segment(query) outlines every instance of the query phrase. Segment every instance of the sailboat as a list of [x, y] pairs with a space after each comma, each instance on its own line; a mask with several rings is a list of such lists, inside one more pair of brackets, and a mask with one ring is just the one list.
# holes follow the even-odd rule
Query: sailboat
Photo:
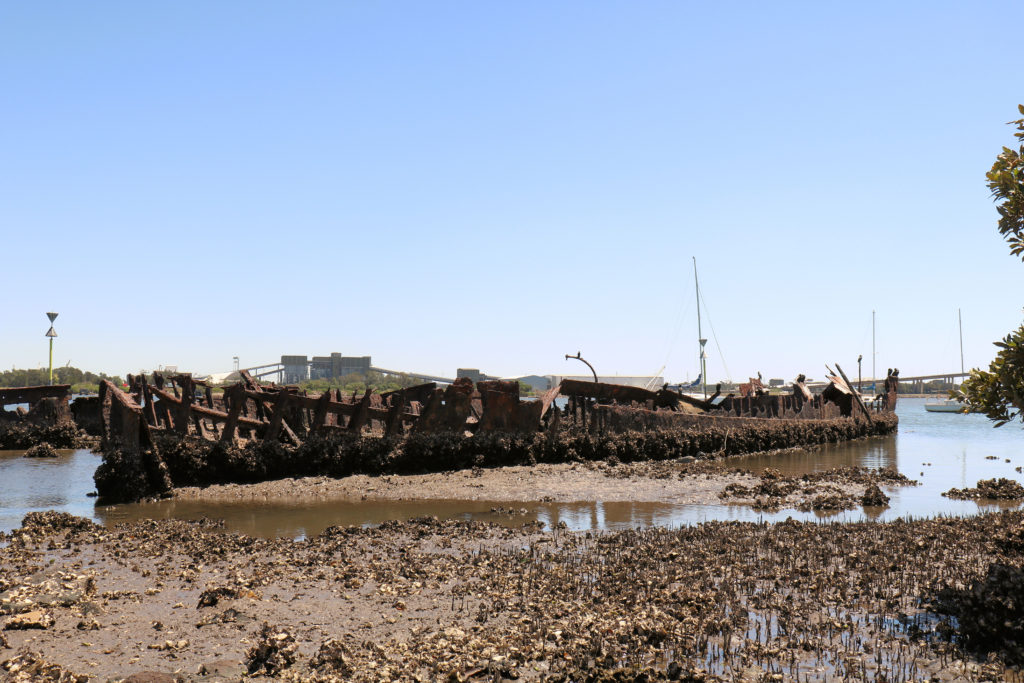
[[[965, 413], [970, 412], [966, 405], [959, 400], [949, 399], [925, 402], [925, 410], [929, 412], [950, 413]], [[961, 373], [965, 372], [964, 371], [962, 336], [962, 317], [958, 308], [958, 319], [960, 343]]]

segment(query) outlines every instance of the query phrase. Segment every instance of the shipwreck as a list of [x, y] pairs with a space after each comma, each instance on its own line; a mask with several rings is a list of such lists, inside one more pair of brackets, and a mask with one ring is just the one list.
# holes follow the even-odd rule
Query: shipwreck
[[310, 394], [294, 386], [262, 385], [243, 371], [241, 381], [218, 392], [187, 374], [130, 376], [127, 392], [105, 381], [96, 404], [104, 461], [95, 475], [100, 496], [112, 502], [165, 494], [178, 486], [254, 481], [292, 476], [403, 473], [453, 470], [461, 468], [616, 457], [622, 460], [665, 459], [687, 456], [708, 457], [801, 446], [890, 433], [896, 429], [897, 376], [891, 375], [882, 394], [866, 402], [838, 369], [822, 393], [814, 395], [800, 377], [787, 394], [769, 394], [756, 378], [741, 386], [738, 395], [697, 398], [665, 388], [654, 390], [596, 382], [565, 380], [539, 397], [522, 397], [517, 381], [459, 379], [445, 387], [430, 383], [395, 391], [347, 394], [336, 390]]

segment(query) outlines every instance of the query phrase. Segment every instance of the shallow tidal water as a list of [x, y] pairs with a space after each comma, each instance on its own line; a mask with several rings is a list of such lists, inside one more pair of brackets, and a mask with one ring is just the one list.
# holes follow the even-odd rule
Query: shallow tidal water
[[433, 515], [442, 518], [484, 520], [516, 525], [539, 520], [550, 527], [562, 523], [574, 530], [630, 528], [640, 526], [679, 526], [708, 520], [775, 521], [787, 519], [850, 521], [946, 515], [961, 516], [1015, 505], [950, 500], [940, 495], [948, 489], [974, 486], [978, 480], [1004, 476], [1024, 483], [1024, 475], [1014, 469], [1024, 466], [1024, 429], [1014, 423], [995, 430], [984, 416], [925, 412], [923, 399], [901, 399], [898, 404], [899, 432], [895, 435], [766, 456], [733, 457], [726, 465], [755, 470], [772, 467], [786, 474], [801, 474], [842, 466], [893, 467], [922, 485], [885, 490], [891, 499], [889, 507], [829, 514], [783, 510], [777, 513], [761, 513], [739, 505], [687, 505], [591, 501], [571, 503], [535, 503], [455, 500], [330, 502], [305, 502], [300, 505], [184, 501], [168, 500], [151, 503], [97, 507], [88, 495], [94, 488], [91, 476], [101, 458], [87, 451], [62, 451], [57, 459], [26, 459], [21, 451], [0, 451], [0, 532], [18, 527], [27, 511], [57, 509], [108, 524], [143, 518], [224, 519], [226, 528], [250, 535], [300, 537], [316, 535], [331, 525], [370, 525], [389, 520]]

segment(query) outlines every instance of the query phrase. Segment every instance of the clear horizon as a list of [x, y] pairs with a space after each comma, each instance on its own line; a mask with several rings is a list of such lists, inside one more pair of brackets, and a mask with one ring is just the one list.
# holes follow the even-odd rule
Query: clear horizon
[[987, 368], [998, 340], [1021, 324], [1024, 268], [1001, 240], [984, 176], [1002, 147], [1016, 144], [1010, 125], [1024, 96], [997, 62], [1007, 29], [1024, 19], [1021, 3], [861, 3], [854, 6], [740, 3], [710, 6], [676, 3], [352, 4], [311, 1], [292, 4], [104, 3], [58, 6], [6, 4], [0, 11], [0, 74], [8, 95], [0, 114], [0, 219], [10, 282], [0, 318], [0, 362], [5, 367], [47, 367], [46, 311], [57, 311], [54, 364], [119, 375], [169, 365], [204, 374], [278, 361], [283, 354], [372, 356], [375, 366], [446, 376], [465, 366], [494, 375], [581, 374], [563, 355], [581, 351], [603, 376], [661, 374], [673, 383], [699, 373], [692, 257], [699, 268], [710, 379], [822, 377], [826, 363], [870, 375], [872, 310], [876, 311], [876, 376], [895, 366], [906, 376], [960, 370], [957, 310], [962, 310], [964, 365]]

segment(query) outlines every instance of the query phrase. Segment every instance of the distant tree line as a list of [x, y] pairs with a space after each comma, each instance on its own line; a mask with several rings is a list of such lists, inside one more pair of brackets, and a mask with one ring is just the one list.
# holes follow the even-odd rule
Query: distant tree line
[[[71, 384], [73, 391], [97, 391], [100, 382], [105, 379], [120, 387], [124, 383], [120, 376], [111, 376], [104, 373], [98, 374], [69, 366], [53, 368], [54, 384]], [[38, 369], [15, 369], [0, 371], [0, 387], [40, 386], [49, 384], [49, 371], [46, 367]]]
[[[393, 391], [426, 383], [422, 380], [405, 374], [386, 374], [373, 371], [365, 373], [353, 373], [340, 377], [328, 379], [316, 379], [308, 380], [298, 383], [299, 388], [308, 392], [321, 393], [328, 390], [339, 389], [346, 393], [364, 393], [368, 387], [378, 393]], [[519, 384], [521, 396], [534, 396], [537, 394], [530, 385], [520, 380]]]
[[391, 375], [369, 370], [367, 373], [352, 373], [339, 377], [327, 379], [312, 379], [298, 383], [299, 388], [311, 392], [323, 392], [328, 390], [339, 389], [346, 393], [363, 393], [368, 388], [380, 393], [411, 387], [424, 382], [404, 374]]

